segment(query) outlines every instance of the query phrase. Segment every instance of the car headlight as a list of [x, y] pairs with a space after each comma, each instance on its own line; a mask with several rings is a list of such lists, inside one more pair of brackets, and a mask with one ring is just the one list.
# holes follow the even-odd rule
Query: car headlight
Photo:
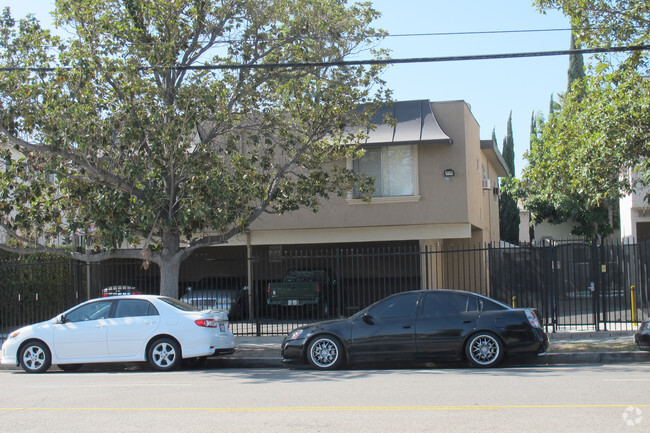
[[297, 329], [299, 330], [295, 330], [290, 333], [289, 334], [287, 338], [289, 340], [295, 340], [299, 338], [300, 338], [304, 331], [304, 329]]

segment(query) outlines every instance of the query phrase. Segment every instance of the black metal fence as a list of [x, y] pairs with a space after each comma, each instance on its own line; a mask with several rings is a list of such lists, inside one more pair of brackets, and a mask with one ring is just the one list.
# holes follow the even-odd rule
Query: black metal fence
[[[449, 244], [432, 248], [421, 248], [416, 244], [400, 244], [366, 248], [264, 247], [253, 249], [252, 257], [248, 260], [245, 248], [214, 248], [194, 255], [182, 266], [178, 294], [193, 302], [202, 294], [227, 290], [237, 295], [232, 304], [219, 297], [220, 308], [231, 308], [231, 328], [236, 335], [283, 335], [298, 325], [329, 317], [347, 316], [390, 294], [417, 289], [454, 289], [484, 294], [512, 306], [538, 308], [549, 331], [568, 329], [634, 329], [638, 323], [650, 315], [650, 242], [636, 244], [605, 244], [571, 243], [538, 247], [454, 247]], [[97, 265], [40, 256], [21, 261], [4, 257], [0, 262], [0, 336], [19, 326], [45, 320], [86, 299], [101, 296], [106, 292], [125, 291], [157, 293], [160, 279], [157, 265], [144, 268], [141, 261], [107, 261]], [[331, 281], [318, 286], [318, 301], [304, 303], [291, 299], [280, 305], [271, 302], [269, 296], [290, 269], [325, 270], [332, 275]]]

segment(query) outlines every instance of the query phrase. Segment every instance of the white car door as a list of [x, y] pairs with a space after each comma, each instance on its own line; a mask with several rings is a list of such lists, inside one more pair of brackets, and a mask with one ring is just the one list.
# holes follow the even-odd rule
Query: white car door
[[85, 304], [67, 314], [64, 323], [54, 325], [54, 351], [58, 359], [65, 360], [80, 360], [87, 359], [100, 360], [108, 358], [108, 351], [106, 339], [107, 335], [107, 318], [112, 304], [112, 300], [107, 300]]
[[109, 357], [113, 360], [116, 358], [132, 358], [141, 353], [144, 354], [145, 346], [160, 324], [160, 316], [157, 309], [149, 301], [142, 299], [118, 299], [114, 314], [112, 318], [108, 320], [107, 337]]

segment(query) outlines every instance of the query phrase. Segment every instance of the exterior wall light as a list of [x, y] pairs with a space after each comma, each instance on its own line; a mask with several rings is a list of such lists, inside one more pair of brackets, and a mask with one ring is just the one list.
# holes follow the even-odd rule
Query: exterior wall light
[[455, 171], [452, 169], [445, 169], [443, 172], [443, 174], [445, 178], [446, 181], [450, 181], [450, 177], [456, 176], [455, 175]]

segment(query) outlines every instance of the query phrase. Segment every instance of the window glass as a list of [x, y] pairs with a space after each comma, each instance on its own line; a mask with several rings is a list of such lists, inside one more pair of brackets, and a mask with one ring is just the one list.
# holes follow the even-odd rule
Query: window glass
[[79, 322], [83, 321], [103, 319], [107, 318], [111, 307], [112, 301], [100, 301], [83, 305], [67, 314], [65, 318], [67, 322]]
[[180, 310], [185, 311], [200, 311], [200, 309], [186, 302], [178, 300], [173, 298], [169, 298], [165, 297], [166, 298], [158, 298], [162, 301]]
[[156, 309], [149, 301], [137, 299], [130, 300], [119, 300], [117, 304], [114, 317], [116, 318], [158, 315], [158, 311]]
[[482, 311], [498, 311], [502, 310], [509, 309], [509, 307], [493, 301], [486, 299], [482, 299]]
[[363, 173], [375, 179], [374, 186], [375, 188], [374, 197], [404, 196], [414, 195], [415, 191], [414, 180], [414, 157], [413, 146], [409, 145], [403, 146], [386, 146], [378, 148], [366, 149], [365, 153], [361, 158], [354, 161], [354, 170], [359, 173]]
[[431, 316], [441, 315], [456, 314], [466, 312], [478, 312], [478, 303], [476, 298], [470, 295], [450, 293], [433, 293], [428, 293], [424, 301], [423, 314]]
[[408, 293], [390, 297], [377, 303], [368, 310], [368, 314], [374, 318], [385, 318], [409, 316], [415, 315], [415, 310], [419, 296], [419, 293]]

